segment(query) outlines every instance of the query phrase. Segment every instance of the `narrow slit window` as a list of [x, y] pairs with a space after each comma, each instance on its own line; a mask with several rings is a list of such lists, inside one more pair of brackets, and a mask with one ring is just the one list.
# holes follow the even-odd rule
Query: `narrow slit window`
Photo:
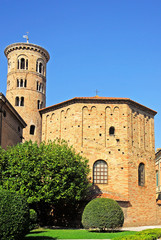
[[144, 186], [145, 184], [145, 167], [144, 163], [140, 163], [138, 169], [138, 185], [140, 186]]
[[20, 106], [24, 106], [24, 97], [21, 97]]
[[25, 59], [23, 58], [21, 58], [21, 69], [25, 69]]
[[15, 106], [19, 106], [19, 97], [16, 97], [15, 102]]
[[17, 79], [17, 87], [19, 87], [20, 86], [19, 81], [19, 79]]
[[23, 87], [23, 79], [21, 79], [20, 82], [20, 87]]

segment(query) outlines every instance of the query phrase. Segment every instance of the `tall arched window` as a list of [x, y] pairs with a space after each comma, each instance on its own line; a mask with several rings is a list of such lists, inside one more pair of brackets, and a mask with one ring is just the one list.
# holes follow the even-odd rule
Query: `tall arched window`
[[20, 82], [20, 87], [23, 87], [23, 79], [21, 79]]
[[145, 167], [144, 163], [140, 163], [138, 169], [138, 185], [140, 186], [144, 186], [145, 184]]
[[17, 87], [21, 86], [20, 85], [20, 82], [18, 78], [17, 80]]
[[109, 129], [109, 135], [114, 135], [115, 133], [115, 129], [112, 125]]
[[93, 183], [100, 184], [107, 184], [108, 177], [107, 172], [108, 174], [108, 167], [106, 162], [102, 160], [99, 160], [95, 162], [93, 166]]
[[17, 69], [21, 69], [28, 70], [28, 58], [27, 60], [26, 56], [21, 57], [23, 56], [19, 56], [17, 60]]
[[20, 69], [25, 69], [25, 59], [23, 58], [21, 58], [21, 62]]
[[21, 97], [20, 106], [24, 106], [24, 97]]
[[42, 59], [38, 59], [36, 63], [36, 72], [37, 72], [44, 75], [44, 63]]
[[15, 106], [19, 106], [19, 97], [16, 97], [15, 100]]

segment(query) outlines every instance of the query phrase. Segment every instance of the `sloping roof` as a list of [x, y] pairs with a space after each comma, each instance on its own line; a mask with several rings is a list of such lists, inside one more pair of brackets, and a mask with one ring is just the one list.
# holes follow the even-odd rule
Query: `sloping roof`
[[65, 107], [63, 106], [68, 105], [76, 103], [102, 103], [117, 102], [124, 103], [135, 106], [136, 108], [136, 106], [141, 109], [148, 112], [153, 115], [155, 116], [157, 113], [157, 112], [141, 104], [134, 101], [129, 98], [125, 98], [109, 97], [103, 97], [96, 96], [92, 97], [77, 97], [70, 99], [66, 101], [64, 101], [54, 105], [41, 109], [40, 112], [42, 114], [51, 110], [54, 110], [58, 108]]

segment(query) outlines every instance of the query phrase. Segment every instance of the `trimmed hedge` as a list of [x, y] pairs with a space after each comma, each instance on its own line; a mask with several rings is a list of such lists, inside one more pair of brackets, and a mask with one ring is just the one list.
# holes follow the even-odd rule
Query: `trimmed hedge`
[[3, 240], [22, 240], [25, 235], [29, 232], [29, 210], [27, 202], [22, 196], [16, 193], [12, 193], [8, 191], [0, 190], [0, 239]]
[[118, 237], [114, 238], [114, 240], [158, 240], [156, 239], [161, 238], [161, 229], [147, 229], [149, 230], [144, 230], [140, 232], [138, 232], [134, 235], [124, 236], [126, 237], [120, 237], [122, 238]]
[[123, 212], [121, 208], [116, 201], [106, 198], [98, 198], [94, 199], [87, 204], [84, 210], [82, 217], [82, 223], [85, 229], [91, 229], [89, 228], [97, 229], [101, 230], [112, 229], [118, 228], [123, 226], [124, 220], [124, 216]]

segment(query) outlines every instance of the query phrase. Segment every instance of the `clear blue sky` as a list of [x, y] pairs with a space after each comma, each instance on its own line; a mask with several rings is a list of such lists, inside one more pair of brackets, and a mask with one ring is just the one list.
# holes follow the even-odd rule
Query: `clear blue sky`
[[108, 97], [127, 97], [157, 111], [158, 113], [155, 118], [155, 130], [156, 148], [161, 147], [161, 40], [161, 0], [54, 0], [30, 0], [26, 1], [14, 0], [0, 0], [0, 92], [6, 93], [7, 62], [3, 52], [7, 45], [17, 42], [26, 42], [22, 37], [28, 30], [29, 34], [29, 42], [42, 46], [48, 51], [51, 57], [47, 68], [47, 106], [75, 97], [92, 96], [96, 95], [95, 90], [98, 89], [98, 95]]

